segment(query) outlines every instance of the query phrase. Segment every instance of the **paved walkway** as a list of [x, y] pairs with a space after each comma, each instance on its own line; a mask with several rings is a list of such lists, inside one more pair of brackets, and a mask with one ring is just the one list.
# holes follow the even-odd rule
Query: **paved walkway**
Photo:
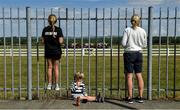
[[0, 108], [3, 109], [180, 109], [180, 101], [170, 100], [155, 100], [149, 101], [145, 100], [143, 104], [142, 104], [135, 102], [133, 104], [129, 104], [124, 101], [112, 100], [105, 100], [107, 101], [103, 103], [89, 102], [85, 104], [86, 103], [80, 103], [82, 104], [78, 107], [73, 104], [76, 103], [72, 100], [53, 99], [46, 99], [44, 100], [34, 100], [30, 101], [26, 100], [0, 100]]

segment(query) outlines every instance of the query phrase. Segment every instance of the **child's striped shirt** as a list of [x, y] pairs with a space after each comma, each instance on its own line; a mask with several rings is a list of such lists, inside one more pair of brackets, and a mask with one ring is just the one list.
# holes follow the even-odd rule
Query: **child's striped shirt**
[[76, 82], [72, 82], [71, 87], [71, 94], [74, 95], [85, 95], [86, 94], [85, 91], [85, 84], [82, 82], [80, 82], [79, 87], [78, 87]]

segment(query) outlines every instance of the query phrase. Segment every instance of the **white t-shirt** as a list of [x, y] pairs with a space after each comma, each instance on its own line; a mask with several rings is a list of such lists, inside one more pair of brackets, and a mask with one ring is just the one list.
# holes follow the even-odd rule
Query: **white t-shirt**
[[145, 31], [145, 30], [140, 27], [137, 27], [134, 29], [130, 27], [129, 27], [125, 29], [122, 40], [122, 46], [124, 47], [125, 51], [141, 51], [143, 47], [146, 47], [147, 45], [147, 35]]

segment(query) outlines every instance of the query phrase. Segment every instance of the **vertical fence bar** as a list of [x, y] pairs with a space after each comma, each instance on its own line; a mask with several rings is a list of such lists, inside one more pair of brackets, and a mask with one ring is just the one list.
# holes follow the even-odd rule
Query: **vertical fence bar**
[[[127, 97], [127, 74], [125, 74], [125, 97]], [[125, 28], [127, 28], [127, 7], [125, 10]]]
[[174, 86], [173, 84], [174, 88], [173, 93], [173, 98], [177, 97], [176, 96], [176, 39], [177, 25], [177, 6], [175, 9], [175, 19], [174, 32]]
[[[61, 91], [62, 87], [62, 83], [61, 78], [62, 78], [61, 67], [62, 67], [61, 64], [61, 59], [59, 62], [59, 80], [58, 81], [60, 82], [58, 82], [60, 86], [60, 89], [59, 93], [60, 97], [62, 96]], [[61, 27], [60, 14], [60, 8], [58, 8], [58, 15], [59, 27]]]
[[59, 25], [58, 23], [59, 27], [61, 27], [61, 24], [60, 21], [61, 23], [60, 18], [61, 14], [60, 16], [60, 10], [62, 9], [58, 8], [58, 21]]
[[136, 14], [135, 8], [133, 8], [133, 15]]
[[6, 79], [7, 73], [6, 60], [6, 43], [5, 30], [5, 11], [4, 13], [5, 9], [3, 7], [2, 11], [3, 21], [3, 33], [4, 47], [3, 45], [4, 49], [4, 55], [3, 53], [4, 59], [3, 57], [4, 61], [4, 99], [8, 98], [7, 97], [7, 85], [6, 81], [7, 77]]
[[[56, 83], [55, 80], [55, 72], [53, 68], [52, 70], [52, 83]], [[50, 8], [50, 14], [53, 14], [53, 8]]]
[[140, 23], [140, 27], [142, 27], [142, 24], [143, 12], [142, 8], [140, 8], [140, 14], [141, 18]]
[[89, 49], [88, 54], [88, 94], [91, 94], [91, 85], [90, 81], [91, 77], [90, 79], [91, 75], [91, 73], [90, 69], [91, 65], [89, 64], [91, 64], [90, 59], [91, 50], [90, 49], [91, 42], [90, 37], [90, 18], [91, 20], [90, 15], [90, 8], [88, 8], [88, 42], [89, 46], [88, 44], [88, 51]]
[[[47, 75], [46, 64], [45, 51], [45, 47], [44, 50], [44, 89], [45, 91], [44, 92], [46, 96], [46, 91], [47, 79]], [[43, 19], [44, 21], [43, 24], [45, 28], [45, 15], [46, 11], [45, 13], [45, 8], [43, 8]]]
[[159, 20], [159, 46], [158, 51], [159, 49], [158, 54], [158, 97], [160, 97], [160, 87], [161, 89], [160, 85], [160, 81], [161, 77], [160, 78], [161, 72], [161, 18], [162, 20], [161, 15], [161, 7], [160, 10], [159, 17], [160, 15]]
[[127, 28], [127, 8], [125, 8], [125, 28]]
[[105, 42], [106, 44], [105, 37], [105, 8], [103, 8], [103, 88], [102, 86], [103, 90], [102, 88], [103, 98], [105, 97], [105, 67], [106, 69], [105, 62]]
[[38, 10], [36, 7], [36, 45], [37, 51], [36, 49], [37, 55], [36, 53], [37, 57], [37, 88], [38, 98], [39, 96], [39, 76], [40, 78], [39, 73], [39, 44], [38, 31]]
[[13, 98], [14, 96], [14, 52], [13, 49], [14, 51], [13, 47], [14, 49], [13, 44], [14, 46], [13, 41], [13, 37], [12, 33], [13, 35], [13, 30], [12, 25], [13, 27], [12, 22], [12, 8], [10, 8], [10, 30], [11, 44], [11, 49], [10, 50], [11, 54], [10, 52], [11, 56], [11, 75], [12, 89], [11, 87]]
[[53, 8], [51, 8], [51, 14], [53, 14]]
[[110, 44], [111, 42], [110, 47], [110, 94], [112, 97], [112, 8], [110, 8]]
[[96, 39], [96, 59], [95, 63], [96, 61], [95, 68], [95, 88], [96, 92], [95, 90], [96, 96], [97, 96], [98, 89], [97, 91], [98, 87], [97, 82], [97, 74], [98, 70], [97, 72], [98, 66], [97, 62], [98, 64], [97, 60], [98, 56], [97, 55], [98, 55], [97, 50], [97, 45], [98, 47], [97, 43], [98, 43], [97, 39], [98, 35], [97, 37], [98, 30], [97, 32], [98, 28], [98, 14], [97, 16], [98, 12], [98, 10], [96, 7], [96, 13], [95, 11], [96, 15], [96, 19], [95, 22], [96, 28], [95, 33]]
[[75, 8], [73, 8], [73, 31], [74, 43], [73, 47], [74, 45], [74, 75], [76, 72], [76, 42], [75, 29]]
[[166, 39], [167, 37], [166, 44], [166, 97], [168, 97], [168, 70], [169, 70], [168, 66], [168, 62], [169, 58], [168, 60], [169, 52], [169, 6], [167, 9], [167, 31], [166, 29], [167, 33]]
[[19, 45], [19, 71], [18, 69], [19, 73], [19, 98], [21, 98], [21, 87], [22, 83], [21, 85], [22, 81], [22, 78], [21, 77], [22, 73], [21, 68], [22, 70], [21, 65], [22, 67], [21, 63], [22, 59], [21, 58], [22, 54], [21, 56], [21, 39], [20, 32], [21, 34], [20, 29], [20, 16], [19, 7], [18, 9], [18, 33], [19, 43], [18, 47]]
[[27, 39], [27, 90], [28, 100], [32, 100], [32, 61], [31, 48], [32, 50], [31, 45], [31, 17], [30, 19], [31, 15], [31, 12], [30, 7], [26, 7], [26, 25]]
[[83, 73], [83, 65], [84, 67], [83, 62], [84, 51], [83, 46], [83, 21], [82, 8], [81, 9], [81, 61], [82, 67], [81, 65], [81, 70]]
[[153, 7], [149, 7], [148, 10], [148, 68], [147, 66], [148, 70], [148, 73], [147, 82], [148, 80], [147, 85], [147, 98], [148, 100], [152, 100], [152, 35], [153, 29], [152, 31], [153, 18], [152, 11]]
[[66, 79], [67, 83], [66, 83], [67, 97], [68, 95], [68, 91], [69, 83], [67, 82], [69, 82], [68, 78], [69, 80], [68, 76], [69, 78], [68, 73], [68, 8], [66, 8]]
[[[132, 97], [134, 97], [134, 87], [135, 89], [134, 84], [134, 78], [133, 76], [132, 78]], [[135, 8], [133, 8], [133, 15], [137, 13], [135, 13]], [[132, 75], [134, 76], [134, 74]]]
[[59, 67], [60, 67], [59, 70], [59, 82], [60, 84], [59, 83], [60, 87], [59, 95], [61, 98], [62, 94], [62, 64], [60, 60]]
[[118, 97], [120, 94], [120, 8], [118, 8], [118, 73], [117, 71], [118, 81], [117, 83], [118, 87]]

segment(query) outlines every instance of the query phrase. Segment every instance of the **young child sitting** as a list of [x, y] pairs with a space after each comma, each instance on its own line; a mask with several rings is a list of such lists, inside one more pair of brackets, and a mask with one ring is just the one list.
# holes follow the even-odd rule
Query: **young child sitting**
[[87, 101], [91, 101], [102, 102], [102, 98], [100, 97], [100, 93], [97, 97], [93, 96], [87, 96], [86, 92], [85, 91], [85, 84], [83, 82], [84, 74], [81, 72], [77, 72], [74, 77], [74, 82], [72, 83], [71, 92], [72, 97], [76, 100], [76, 105], [78, 106], [80, 105], [80, 101], [84, 102], [85, 104]]

